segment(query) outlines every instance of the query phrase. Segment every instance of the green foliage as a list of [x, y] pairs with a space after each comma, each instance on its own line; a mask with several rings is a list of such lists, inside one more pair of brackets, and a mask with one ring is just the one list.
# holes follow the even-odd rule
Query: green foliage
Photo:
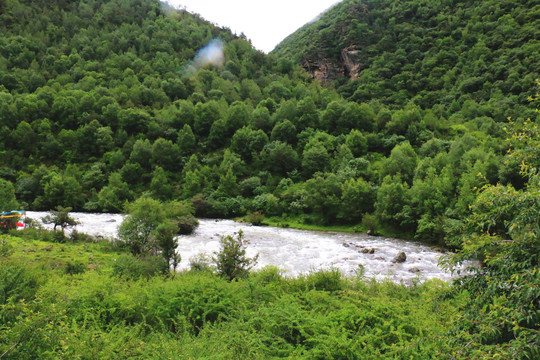
[[81, 262], [77, 261], [73, 262], [69, 262], [66, 264], [65, 273], [69, 275], [72, 275], [84, 273], [86, 270], [86, 265]]
[[[459, 110], [469, 120], [488, 114], [497, 122], [504, 121], [507, 116], [527, 118], [524, 100], [531, 95], [538, 67], [537, 46], [534, 35], [538, 35], [534, 20], [539, 10], [535, 3], [518, 1], [485, 1], [481, 3], [467, 1], [451, 2], [430, 2], [410, 0], [397, 3], [390, 0], [347, 0], [335, 5], [314, 21], [305, 25], [280, 43], [272, 53], [276, 56], [301, 64], [314, 77], [333, 84], [345, 99], [363, 103], [374, 99], [395, 109], [414, 103], [424, 109], [437, 109], [438, 117], [449, 117]], [[405, 110], [394, 113], [390, 122], [383, 120], [380, 124], [389, 132], [406, 136], [412, 143], [418, 130], [416, 123], [420, 114]], [[476, 105], [473, 112], [464, 109], [467, 103]], [[328, 114], [328, 118], [345, 118]], [[436, 132], [445, 127], [438, 124]]]
[[[539, 9], [528, 2], [430, 2], [411, 0], [400, 2], [347, 0], [340, 3], [284, 41], [273, 54], [267, 56], [252, 48], [248, 41], [183, 10], [176, 10], [154, 0], [127, 0], [51, 3], [16, 0], [2, 3], [0, 32], [0, 206], [38, 210], [70, 206], [74, 211], [123, 212], [127, 204], [145, 195], [163, 202], [196, 200], [198, 216], [237, 217], [257, 211], [269, 216], [293, 216], [295, 226], [340, 223], [357, 226], [366, 212], [377, 216], [379, 231], [460, 248], [459, 231], [469, 215], [479, 188], [487, 184], [510, 184], [520, 191], [527, 179], [519, 173], [520, 160], [503, 156], [510, 145], [504, 141], [504, 128], [529, 116], [535, 124], [537, 114], [528, 104], [538, 62], [534, 20]], [[223, 42], [224, 65], [196, 69], [193, 60], [199, 50], [215, 37]], [[330, 87], [316, 83], [297, 64], [304, 64], [311, 73], [326, 69]], [[182, 232], [189, 232], [196, 222], [188, 215], [175, 219]], [[154, 232], [148, 241], [152, 253], [160, 253]], [[529, 162], [537, 154], [529, 150]], [[390, 184], [386, 178], [399, 179]]]
[[8, 303], [15, 303], [19, 301], [29, 300], [33, 298], [38, 284], [36, 277], [22, 266], [6, 264], [0, 267], [0, 305], [4, 305]]
[[19, 206], [15, 196], [15, 191], [14, 187], [12, 183], [4, 179], [0, 179], [0, 208], [3, 211], [7, 211], [16, 210]]
[[331, 270], [313, 272], [306, 277], [306, 281], [309, 285], [308, 286], [316, 290], [321, 291], [334, 292], [339, 291], [344, 289], [344, 281], [341, 272], [337, 269], [329, 269]]
[[137, 257], [127, 254], [125, 254], [118, 257], [113, 265], [112, 271], [114, 275], [128, 279], [149, 278], [159, 275], [167, 274], [169, 271], [168, 261], [162, 257], [149, 255], [141, 257]]
[[68, 214], [73, 209], [70, 207], [66, 207], [58, 206], [55, 210], [51, 210], [51, 215], [48, 215], [43, 218], [42, 221], [47, 224], [53, 224], [53, 230], [56, 231], [57, 226], [60, 226], [63, 235], [63, 233], [65, 228], [69, 226], [74, 226], [79, 223]]
[[261, 153], [261, 159], [269, 171], [283, 176], [289, 172], [297, 168], [299, 161], [297, 152], [288, 144], [278, 141], [273, 141], [264, 147]]
[[[466, 297], [453, 293], [447, 285], [435, 282], [409, 287], [386, 282], [372, 283], [346, 278], [334, 269], [315, 272], [294, 279], [283, 277], [277, 268], [268, 268], [255, 272], [249, 277], [230, 281], [210, 272], [192, 271], [181, 273], [175, 277], [161, 277], [159, 269], [168, 269], [162, 258], [139, 258], [114, 250], [106, 243], [56, 245], [46, 258], [38, 252], [19, 251], [48, 244], [34, 240], [7, 236], [5, 240], [17, 250], [0, 263], [0, 294], [10, 294], [0, 304], [0, 349], [5, 358], [16, 359], [76, 357], [82, 355], [104, 359], [121, 358], [207, 358], [269, 358], [278, 357], [301, 358], [416, 358], [445, 357], [450, 350], [443, 332], [460, 315], [455, 310], [467, 301]], [[62, 261], [63, 257], [78, 259], [69, 261], [89, 264], [85, 272], [65, 277], [65, 267], [51, 266]]]
[[413, 178], [417, 163], [417, 156], [410, 143], [404, 141], [404, 143], [397, 145], [393, 148], [390, 156], [384, 166], [381, 176], [391, 175], [392, 176], [399, 175], [405, 181], [410, 184]]
[[156, 242], [157, 246], [161, 251], [161, 254], [164, 259], [166, 263], [171, 265], [174, 272], [176, 269], [181, 260], [180, 254], [177, 254], [176, 249], [178, 246], [178, 242], [176, 238], [175, 238], [179, 231], [178, 225], [173, 221], [169, 221], [167, 222], [163, 222], [158, 225], [155, 231]]
[[193, 233], [199, 224], [198, 220], [193, 216], [190, 214], [191, 215], [180, 216], [175, 219], [175, 223], [178, 229], [178, 233], [182, 235], [188, 235]]
[[342, 203], [342, 214], [340, 214], [340, 218], [350, 221], [357, 221], [363, 217], [363, 214], [372, 212], [374, 207], [375, 197], [376, 194], [370, 184], [360, 178], [356, 179], [348, 179], [342, 186], [342, 195], [341, 199]]
[[148, 197], [143, 197], [130, 204], [129, 213], [130, 215], [124, 219], [118, 230], [119, 237], [131, 248], [133, 255], [143, 255], [156, 251], [156, 244], [153, 243], [152, 235], [160, 223], [163, 219], [163, 211], [162, 204], [158, 201]]
[[393, 226], [398, 226], [408, 218], [406, 211], [407, 209], [406, 205], [407, 203], [406, 194], [408, 187], [406, 183], [402, 182], [399, 176], [394, 177], [386, 176], [377, 193], [377, 199], [375, 203], [375, 208], [377, 217], [380, 222]]
[[225, 236], [221, 238], [220, 243], [221, 247], [220, 251], [215, 253], [214, 260], [216, 264], [216, 268], [219, 275], [231, 281], [232, 280], [246, 277], [252, 267], [256, 265], [258, 259], [258, 255], [252, 258], [246, 257], [246, 248], [250, 241], [244, 238], [242, 231], [239, 231], [236, 237], [230, 236]]
[[[175, 270], [180, 261], [180, 255], [175, 252], [178, 245], [176, 236], [180, 234], [190, 234], [199, 223], [193, 216], [191, 208], [183, 204], [175, 202], [163, 203], [148, 197], [141, 197], [128, 206], [129, 215], [124, 220], [120, 226], [118, 231], [120, 239], [128, 245], [133, 255], [143, 257], [147, 263], [156, 262], [157, 264], [155, 271], [163, 271], [159, 261], [154, 260], [158, 253], [163, 257], [167, 270], [169, 265]], [[127, 269], [126, 272], [138, 274], [140, 272], [145, 274], [154, 270], [130, 270], [133, 262], [128, 259], [124, 259], [123, 267]]]
[[259, 211], [255, 211], [255, 212], [250, 213], [245, 217], [245, 221], [252, 224], [252, 225], [259, 226], [263, 224], [265, 218], [264, 214], [260, 213]]
[[[540, 321], [538, 309], [538, 300], [540, 296], [537, 285], [540, 279], [538, 268], [540, 249], [540, 223], [538, 215], [540, 211], [540, 177], [537, 168], [523, 162], [522, 171], [529, 178], [525, 188], [517, 190], [510, 185], [485, 185], [473, 204], [463, 251], [450, 260], [454, 264], [458, 264], [467, 259], [473, 259], [480, 262], [482, 266], [470, 268], [470, 274], [457, 281], [457, 287], [471, 293], [471, 301], [464, 309], [464, 316], [458, 325], [461, 331], [456, 331], [455, 347], [458, 355], [473, 358], [491, 358], [495, 356], [529, 359], [538, 357], [540, 353], [536, 345], [539, 335], [538, 325]], [[510, 156], [520, 158], [524, 161], [529, 161], [530, 148], [534, 153], [538, 146], [537, 125], [526, 123], [521, 125], [514, 125], [514, 132], [520, 136], [510, 139], [516, 150], [512, 151]], [[463, 347], [464, 342], [471, 346]]]

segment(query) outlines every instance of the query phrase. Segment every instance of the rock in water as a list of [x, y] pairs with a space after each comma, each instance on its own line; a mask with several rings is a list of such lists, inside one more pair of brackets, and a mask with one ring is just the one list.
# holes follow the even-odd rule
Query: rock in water
[[370, 254], [374, 254], [376, 249], [374, 248], [369, 248], [371, 249], [365, 248], [361, 250], [361, 253]]
[[402, 263], [406, 261], [406, 254], [402, 251], [403, 252], [399, 252], [397, 256], [392, 260], [392, 263]]

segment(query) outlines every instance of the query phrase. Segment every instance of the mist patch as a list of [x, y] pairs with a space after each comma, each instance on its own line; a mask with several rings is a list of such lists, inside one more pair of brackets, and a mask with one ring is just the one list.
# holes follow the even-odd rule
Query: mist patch
[[205, 67], [210, 66], [221, 67], [224, 63], [224, 53], [223, 49], [224, 45], [223, 41], [217, 38], [211, 40], [208, 44], [199, 50], [194, 58], [191, 62], [187, 64], [184, 70], [184, 74], [188, 76], [192, 76], [196, 74], [198, 70]]

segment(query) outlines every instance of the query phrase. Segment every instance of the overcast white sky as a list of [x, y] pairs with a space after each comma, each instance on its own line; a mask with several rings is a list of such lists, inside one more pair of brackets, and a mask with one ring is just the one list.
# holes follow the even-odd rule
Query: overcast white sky
[[221, 26], [230, 28], [234, 32], [238, 34], [243, 33], [251, 40], [254, 47], [267, 53], [271, 51], [278, 43], [303, 25], [313, 20], [321, 13], [340, 0], [169, 0], [168, 2], [175, 6], [183, 6], [189, 11], [200, 15], [205, 19]]

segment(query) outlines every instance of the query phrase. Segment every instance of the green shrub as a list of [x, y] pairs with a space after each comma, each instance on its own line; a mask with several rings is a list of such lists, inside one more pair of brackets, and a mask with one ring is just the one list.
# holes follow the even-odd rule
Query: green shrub
[[0, 258], [2, 258], [9, 257], [13, 252], [13, 246], [9, 244], [7, 240], [2, 240], [4, 239], [0, 240]]
[[212, 264], [212, 258], [210, 257], [206, 254], [199, 254], [189, 259], [189, 265], [191, 270], [194, 271], [198, 271], [213, 272], [214, 268]]
[[364, 214], [362, 218], [362, 224], [366, 229], [371, 231], [372, 232], [376, 231], [378, 224], [377, 218], [375, 215], [371, 214]]
[[214, 260], [216, 263], [217, 271], [219, 275], [230, 280], [247, 277], [251, 268], [257, 263], [258, 255], [253, 258], [246, 257], [246, 247], [249, 243], [249, 241], [245, 239], [241, 230], [240, 230], [236, 238], [229, 236], [222, 237], [220, 242], [221, 246], [221, 250], [215, 254]]
[[262, 225], [263, 222], [265, 218], [264, 214], [263, 214], [258, 211], [256, 211], [246, 215], [245, 220], [253, 225], [258, 226]]
[[69, 238], [70, 241], [74, 243], [81, 242], [94, 242], [95, 240], [96, 239], [92, 236], [87, 234], [81, 233], [75, 230], [73, 230], [70, 235]]
[[146, 321], [157, 328], [164, 326], [170, 331], [179, 332], [187, 331], [196, 335], [205, 327], [212, 324], [226, 321], [230, 316], [243, 307], [247, 299], [246, 293], [238, 283], [231, 283], [210, 273], [197, 272], [199, 273], [188, 273], [171, 281], [153, 282], [146, 286], [148, 301], [145, 307]]
[[281, 283], [283, 279], [282, 275], [282, 271], [278, 267], [272, 266], [265, 266], [262, 270], [255, 271], [251, 274], [255, 282], [259, 283], [263, 285], [274, 283]]
[[307, 282], [311, 288], [318, 290], [332, 292], [343, 290], [345, 282], [341, 273], [338, 269], [333, 268], [328, 270], [321, 270], [314, 272], [310, 273], [307, 277]]
[[14, 302], [24, 299], [30, 299], [34, 296], [36, 288], [38, 287], [38, 283], [34, 275], [31, 273], [21, 265], [0, 264], [0, 304], [5, 304], [10, 300]]
[[61, 243], [65, 243], [67, 239], [63, 231], [57, 231], [55, 230], [51, 232], [51, 238], [52, 242]]
[[117, 276], [132, 279], [136, 279], [141, 277], [148, 278], [159, 275], [167, 274], [170, 271], [167, 263], [162, 257], [149, 255], [144, 257], [137, 257], [125, 254], [117, 258], [113, 266], [113, 273]]
[[86, 271], [87, 266], [80, 261], [68, 261], [65, 268], [65, 273], [69, 275], [73, 275], [83, 273]]
[[179, 230], [178, 233], [184, 235], [188, 235], [193, 233], [196, 228], [199, 224], [198, 220], [194, 217], [190, 215], [188, 216], [183, 216], [177, 219], [176, 220], [176, 226], [177, 224]]

